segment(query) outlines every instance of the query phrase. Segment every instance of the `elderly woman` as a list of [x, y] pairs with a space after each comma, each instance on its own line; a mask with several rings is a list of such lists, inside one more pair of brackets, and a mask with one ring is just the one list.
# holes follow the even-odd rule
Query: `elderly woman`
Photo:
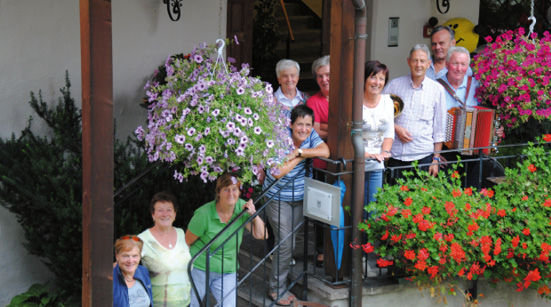
[[145, 267], [139, 265], [141, 257], [140, 256], [143, 246], [143, 242], [136, 236], [127, 235], [116, 240], [114, 248], [115, 248], [116, 263], [113, 270], [113, 307], [146, 307], [153, 306], [151, 283], [148, 271]]
[[299, 104], [304, 104], [306, 101], [306, 95], [297, 89], [297, 85], [300, 73], [300, 66], [296, 61], [288, 59], [281, 59], [276, 65], [276, 70], [277, 80], [280, 86], [274, 94], [274, 98], [282, 105], [287, 116], [290, 117], [290, 112], [292, 108]]
[[185, 241], [185, 232], [180, 228], [173, 227], [173, 223], [178, 209], [176, 199], [172, 194], [164, 192], [159, 192], [154, 195], [150, 203], [150, 210], [154, 224], [153, 226], [139, 234], [144, 243], [142, 254], [143, 263], [148, 269], [151, 274], [153, 301], [155, 306], [187, 306], [190, 302], [190, 284], [187, 271], [187, 266], [191, 258], [188, 246]]
[[365, 157], [365, 203], [367, 205], [375, 200], [374, 196], [378, 189], [382, 187], [382, 183], [384, 164], [384, 159], [390, 158], [390, 152], [394, 137], [394, 104], [389, 94], [381, 94], [388, 80], [389, 72], [386, 66], [378, 61], [368, 61], [365, 65], [365, 78], [362, 116], [364, 121], [363, 134]]
[[[216, 195], [215, 200], [207, 203], [197, 209], [188, 225], [186, 236], [186, 242], [190, 247], [193, 255], [197, 254], [206, 244], [244, 210], [248, 213], [243, 216], [226, 231], [211, 247], [215, 249], [240, 227], [246, 222], [248, 218], [256, 212], [252, 199], [247, 202], [239, 198], [241, 183], [235, 176], [225, 173], [217, 179], [215, 191]], [[226, 306], [236, 306], [237, 257], [243, 234], [243, 227], [237, 233], [232, 236], [222, 249], [209, 258], [210, 263], [209, 288], [219, 305]], [[193, 291], [191, 306], [200, 306], [200, 301], [205, 295], [205, 287], [207, 278], [206, 273], [207, 260], [206, 253], [202, 253], [195, 262], [191, 274], [199, 294], [199, 298]], [[264, 239], [266, 235], [265, 226], [261, 218], [257, 216], [251, 222], [246, 224], [245, 228], [252, 233], [253, 237], [257, 239]]]
[[312, 65], [312, 73], [320, 89], [320, 91], [308, 99], [306, 103], [314, 112], [315, 121], [314, 128], [320, 137], [325, 140], [328, 134], [328, 124], [329, 102], [330, 62], [329, 54], [315, 60]]

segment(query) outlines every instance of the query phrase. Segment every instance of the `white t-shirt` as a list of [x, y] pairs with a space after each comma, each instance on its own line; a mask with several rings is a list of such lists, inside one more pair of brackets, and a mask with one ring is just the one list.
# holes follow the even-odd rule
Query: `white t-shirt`
[[[362, 114], [363, 122], [363, 134], [362, 132], [365, 152], [371, 154], [377, 154], [381, 153], [383, 140], [386, 138], [394, 139], [394, 104], [389, 94], [382, 94], [379, 102], [377, 106], [373, 108], [370, 108], [364, 105]], [[365, 171], [371, 171], [385, 168], [383, 163], [375, 160], [365, 160]]]

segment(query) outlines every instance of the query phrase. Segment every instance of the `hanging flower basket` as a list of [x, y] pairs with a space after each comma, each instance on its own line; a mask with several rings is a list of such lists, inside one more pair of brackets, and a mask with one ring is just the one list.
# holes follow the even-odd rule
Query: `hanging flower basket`
[[247, 64], [243, 64], [239, 71], [231, 65], [227, 66], [222, 53], [222, 47], [203, 44], [187, 55], [172, 55], [165, 62], [166, 78], [160, 82], [155, 74], [145, 87], [147, 98], [148, 118], [146, 127], [139, 126], [136, 130], [137, 139], [145, 141], [149, 162], [161, 161], [172, 163], [175, 167], [174, 178], [181, 182], [190, 175], [199, 175], [204, 182], [213, 181], [222, 173], [228, 171], [239, 171], [244, 182], [253, 182], [260, 170], [271, 165], [284, 156], [291, 143], [287, 130], [288, 119], [273, 98], [273, 91], [271, 85], [249, 75], [250, 71]]
[[495, 107], [502, 123], [511, 128], [515, 128], [532, 118], [540, 121], [548, 119], [551, 115], [551, 35], [546, 31], [540, 40], [535, 32], [527, 38], [522, 27], [514, 32], [510, 30], [502, 34], [493, 42], [491, 37], [485, 38], [488, 43], [484, 49], [474, 57], [474, 77], [481, 82], [476, 94], [479, 100], [488, 105]]

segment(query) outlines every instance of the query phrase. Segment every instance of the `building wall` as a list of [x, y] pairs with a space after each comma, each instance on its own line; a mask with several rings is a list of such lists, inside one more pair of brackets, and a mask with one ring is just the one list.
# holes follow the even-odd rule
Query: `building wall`
[[[65, 69], [69, 72], [72, 88], [72, 94], [79, 106], [81, 102], [80, 39], [79, 0], [0, 0], [0, 88], [0, 137], [7, 138], [13, 133], [18, 134], [25, 126], [30, 115], [35, 118], [33, 125], [36, 131], [43, 131], [44, 125], [36, 118], [28, 104], [30, 90], [36, 93], [40, 90], [45, 101], [56, 102], [60, 94], [58, 89], [64, 85]], [[112, 0], [112, 16], [114, 100], [114, 113], [118, 137], [125, 137], [133, 132], [136, 127], [145, 122], [146, 112], [139, 105], [144, 95], [143, 86], [157, 66], [161, 65], [170, 54], [190, 51], [196, 45], [202, 42], [214, 43], [215, 39], [226, 37], [226, 0], [184, 0], [182, 18], [177, 22], [170, 21], [166, 8], [161, 0]], [[15, 295], [27, 289], [31, 284], [49, 279], [50, 275], [36, 257], [28, 256], [22, 245], [24, 241], [21, 228], [12, 214], [0, 206], [0, 284], [0, 306], [4, 306]]]
[[[412, 46], [418, 43], [426, 43], [430, 48], [430, 39], [423, 37], [422, 33], [424, 24], [428, 21], [431, 16], [437, 17], [440, 25], [451, 18], [460, 17], [464, 17], [470, 20], [475, 24], [478, 24], [480, 0], [450, 1], [450, 10], [444, 15], [437, 13], [435, 1], [419, 0], [410, 0], [406, 1], [396, 0], [372, 0], [373, 10], [371, 28], [367, 30], [370, 37], [370, 44], [371, 48], [368, 53], [371, 55], [370, 59], [375, 59], [384, 63], [389, 67], [390, 73], [390, 77], [393, 78], [409, 73], [406, 59], [409, 51]], [[399, 38], [397, 47], [387, 47], [388, 35], [388, 21], [390, 17], [399, 17]]]

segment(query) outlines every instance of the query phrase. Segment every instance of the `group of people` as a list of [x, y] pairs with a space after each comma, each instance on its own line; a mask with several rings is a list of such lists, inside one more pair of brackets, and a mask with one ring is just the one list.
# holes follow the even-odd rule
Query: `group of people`
[[[217, 179], [215, 191], [215, 200], [207, 203], [197, 209], [188, 225], [187, 231], [173, 226], [178, 209], [175, 197], [168, 192], [160, 192], [154, 195], [150, 204], [150, 211], [153, 221], [153, 226], [138, 235], [127, 235], [115, 240], [115, 255], [116, 261], [113, 271], [113, 306], [129, 307], [168, 306], [198, 306], [205, 295], [207, 260], [205, 254], [200, 255], [194, 264], [191, 274], [199, 295], [192, 291], [188, 273], [188, 265], [193, 255], [197, 254], [231, 220], [235, 218], [244, 210], [247, 214], [242, 215], [237, 223], [227, 232], [226, 236], [221, 236], [211, 247], [215, 250], [238, 227], [246, 223], [245, 227], [256, 239], [264, 239], [266, 228], [261, 218], [257, 216], [250, 222], [246, 222], [256, 211], [252, 200], [246, 201], [239, 198], [241, 183], [235, 176], [227, 173]], [[225, 306], [235, 306], [236, 265], [237, 256], [243, 233], [241, 229], [237, 235], [230, 238], [223, 251], [212, 255], [209, 260], [209, 287], [214, 296]]]
[[[239, 198], [241, 182], [232, 174], [225, 174], [217, 179], [215, 199], [196, 210], [186, 230], [172, 226], [179, 208], [173, 195], [163, 192], [155, 194], [149, 206], [154, 225], [137, 236], [123, 236], [115, 242], [116, 263], [113, 270], [114, 306], [198, 306], [205, 293], [206, 281], [217, 302], [226, 306], [235, 306], [236, 300], [235, 292], [237, 267], [236, 262], [243, 231], [230, 238], [229, 234], [245, 223], [245, 227], [257, 239], [266, 239], [268, 235], [264, 221], [258, 216], [248, 223], [248, 218], [256, 212], [252, 200], [246, 201]], [[368, 61], [365, 65], [363, 108], [364, 131], [366, 204], [372, 202], [378, 189], [382, 187], [384, 162], [390, 167], [409, 165], [416, 161], [426, 165], [430, 174], [436, 175], [444, 158], [440, 153], [445, 136], [446, 113], [449, 108], [459, 105], [476, 105], [475, 92], [478, 83], [470, 75], [470, 53], [464, 48], [455, 46], [454, 31], [447, 27], [436, 27], [431, 34], [431, 52], [425, 44], [417, 44], [411, 50], [407, 59], [410, 74], [389, 81], [389, 67], [378, 61]], [[313, 63], [312, 72], [321, 91], [309, 97], [297, 87], [301, 67], [295, 60], [283, 59], [277, 63], [276, 70], [279, 87], [274, 96], [290, 118], [289, 134], [294, 145], [280, 165], [265, 174], [263, 189], [273, 186], [267, 193], [266, 217], [273, 230], [274, 241], [281, 245], [275, 255], [270, 276], [268, 296], [280, 305], [290, 305], [294, 297], [287, 289], [287, 281], [293, 254], [294, 229], [303, 219], [304, 178], [312, 174], [307, 163], [308, 158], [329, 158], [329, 148], [325, 142], [328, 132], [330, 73], [329, 56], [323, 56]], [[213, 249], [229, 239], [231, 243], [225, 245], [223, 252], [212, 255], [208, 266], [211, 273], [208, 277], [206, 255], [201, 255], [194, 264], [191, 275], [197, 285], [198, 295], [191, 290], [187, 267], [192, 255], [196, 254], [222, 229], [244, 209], [248, 213], [212, 245]], [[395, 118], [394, 104], [390, 94], [400, 96], [404, 106], [401, 114]], [[316, 168], [325, 168], [323, 161], [313, 161]], [[277, 185], [271, 185], [279, 179]]]

